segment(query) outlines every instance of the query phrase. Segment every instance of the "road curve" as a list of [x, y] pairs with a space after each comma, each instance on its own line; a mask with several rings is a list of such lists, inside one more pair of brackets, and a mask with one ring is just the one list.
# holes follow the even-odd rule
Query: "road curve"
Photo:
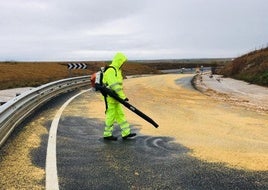
[[[126, 109], [126, 115], [134, 130], [139, 135], [132, 140], [124, 141], [120, 139], [116, 142], [104, 142], [101, 137], [103, 129], [104, 113], [104, 105], [99, 94], [92, 92], [84, 93], [74, 99], [63, 111], [59, 121], [57, 136], [57, 169], [60, 189], [208, 189], [268, 189], [268, 172], [267, 115], [258, 113], [239, 107], [231, 106], [227, 103], [216, 101], [194, 90], [188, 86], [191, 75], [161, 75], [157, 76], [128, 79], [125, 82], [125, 90], [131, 103], [154, 119], [161, 126], [157, 129]], [[8, 187], [26, 187], [23, 179], [38, 189], [44, 188], [45, 155], [47, 143], [48, 132], [53, 116], [60, 107], [74, 95], [53, 101], [52, 109], [44, 109], [48, 115], [41, 113], [31, 120], [25, 129], [32, 130], [37, 127], [43, 129], [41, 135], [31, 135], [38, 139], [34, 147], [30, 146], [26, 157], [30, 155], [29, 166], [35, 172], [30, 181], [28, 176], [22, 179], [18, 176], [18, 180]], [[7, 152], [1, 154], [0, 170], [1, 168], [0, 185], [7, 187], [11, 184], [6, 183], [1, 179], [9, 179], [7, 165], [16, 165], [16, 162], [12, 162], [12, 157], [7, 157], [8, 151], [18, 145], [10, 142], [3, 149]], [[23, 169], [17, 168], [16, 172], [23, 176]], [[114, 135], [119, 135], [118, 128]], [[19, 135], [24, 132], [20, 130]]]

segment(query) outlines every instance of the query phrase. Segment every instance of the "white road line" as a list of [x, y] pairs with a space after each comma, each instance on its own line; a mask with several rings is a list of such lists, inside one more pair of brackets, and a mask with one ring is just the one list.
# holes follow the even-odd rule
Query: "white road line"
[[83, 93], [87, 92], [89, 90], [86, 90], [79, 93], [72, 97], [62, 105], [62, 106], [57, 112], [52, 122], [49, 133], [48, 145], [47, 146], [46, 165], [46, 189], [49, 190], [58, 190], [59, 188], [57, 171], [56, 152], [56, 140], [58, 124], [63, 111], [65, 111], [64, 110], [72, 100]]

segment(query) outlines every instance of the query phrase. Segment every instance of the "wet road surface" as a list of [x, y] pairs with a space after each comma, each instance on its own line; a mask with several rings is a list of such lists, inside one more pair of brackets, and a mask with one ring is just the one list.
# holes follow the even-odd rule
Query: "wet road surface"
[[[249, 172], [241, 170], [230, 169], [222, 164], [203, 162], [186, 154], [191, 150], [181, 145], [174, 142], [172, 138], [160, 136], [158, 137], [140, 135], [131, 140], [119, 140], [116, 142], [106, 142], [101, 139], [102, 129], [95, 126], [102, 126], [103, 122], [92, 118], [65, 117], [59, 126], [58, 137], [57, 155], [58, 161], [58, 170], [60, 189], [265, 189], [268, 187], [267, 180], [268, 172]], [[116, 134], [119, 135], [119, 130]]]

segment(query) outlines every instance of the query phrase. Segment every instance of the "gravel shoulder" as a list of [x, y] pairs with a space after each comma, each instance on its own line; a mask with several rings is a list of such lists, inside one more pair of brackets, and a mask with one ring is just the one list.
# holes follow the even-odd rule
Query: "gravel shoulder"
[[23, 93], [27, 91], [32, 89], [32, 87], [25, 87], [23, 88], [16, 88], [12, 89], [0, 90], [0, 103], [2, 104], [10, 100]]
[[215, 75], [211, 76], [210, 74], [204, 74], [202, 75], [196, 75], [193, 80], [193, 84], [196, 89], [209, 96], [214, 99], [227, 102], [237, 106], [241, 106], [249, 110], [252, 110], [260, 112], [268, 112], [268, 88], [252, 84], [242, 81], [229, 78], [225, 78], [220, 75]]

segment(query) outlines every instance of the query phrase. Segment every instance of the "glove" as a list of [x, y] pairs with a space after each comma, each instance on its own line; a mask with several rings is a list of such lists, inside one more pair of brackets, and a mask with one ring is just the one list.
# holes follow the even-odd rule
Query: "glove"
[[129, 101], [129, 99], [127, 98], [125, 98], [124, 101]]

